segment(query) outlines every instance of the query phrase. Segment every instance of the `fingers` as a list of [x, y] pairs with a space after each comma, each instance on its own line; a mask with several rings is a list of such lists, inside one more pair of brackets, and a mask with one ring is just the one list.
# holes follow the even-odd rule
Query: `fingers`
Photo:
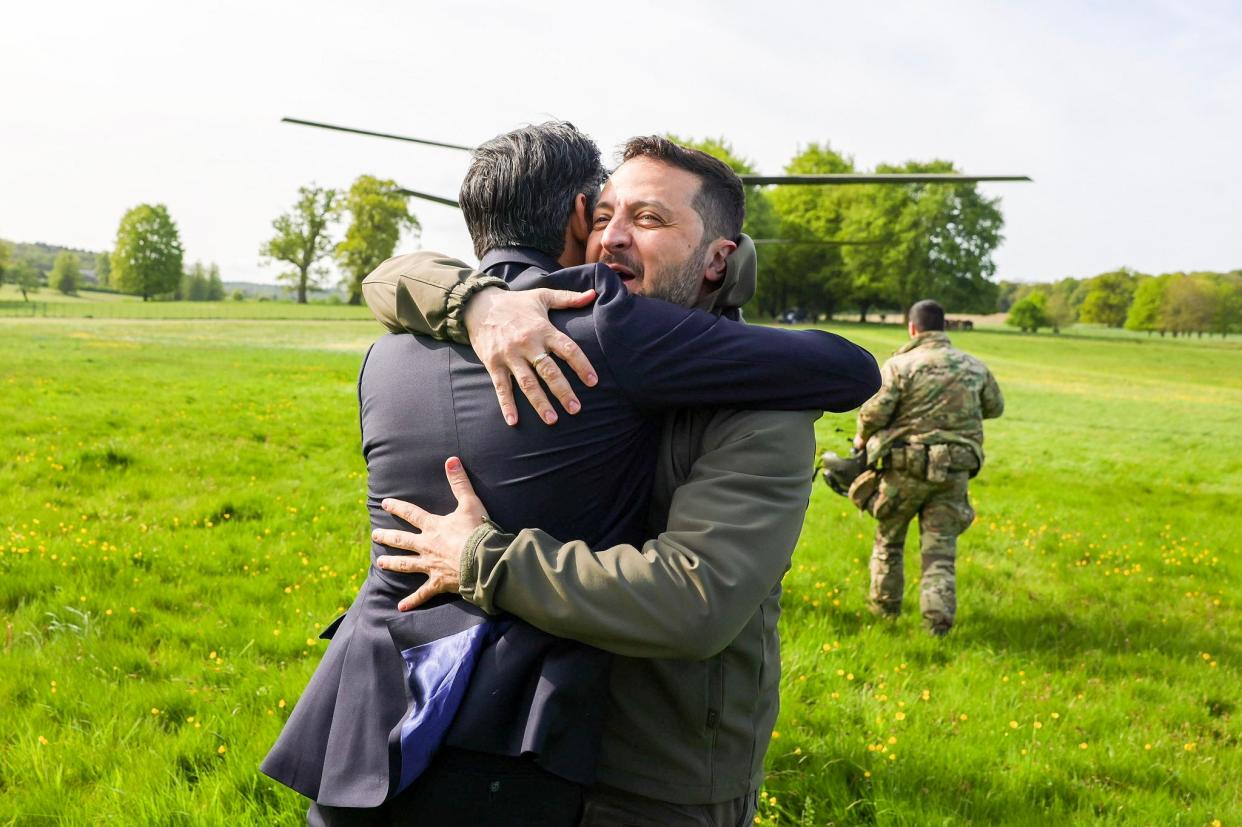
[[445, 591], [432, 585], [432, 581], [430, 579], [413, 593], [402, 600], [398, 604], [398, 610], [402, 612], [406, 612], [416, 608], [424, 603], [436, 595]]
[[429, 516], [423, 509], [411, 503], [393, 498], [387, 498], [381, 501], [381, 507], [387, 512], [404, 520], [411, 525], [418, 528], [423, 528], [425, 518]]
[[419, 573], [427, 573], [428, 568], [424, 561], [417, 555], [381, 555], [376, 560], [377, 567], [383, 570], [398, 573], [408, 574]]
[[445, 463], [446, 476], [451, 489], [458, 503], [459, 510], [465, 508], [472, 508], [477, 505], [480, 513], [482, 512], [482, 505], [473, 488], [465, 471], [464, 467], [459, 458], [451, 456]]
[[[427, 548], [421, 535], [403, 531], [388, 529], [377, 529], [372, 532], [372, 540], [377, 543], [391, 548], [417, 552], [424, 552]], [[393, 560], [406, 560], [406, 557], [394, 557]], [[405, 571], [405, 568], [392, 568], [396, 571]]]
[[567, 412], [574, 415], [581, 409], [581, 405], [555, 359], [550, 355], [541, 355], [532, 362], [532, 366], [537, 374], [547, 386], [549, 391], [555, 396]]
[[548, 309], [562, 309], [579, 308], [587, 306], [594, 302], [597, 296], [596, 291], [592, 289], [580, 292], [565, 290], [558, 290], [541, 288], [541, 295]]
[[[557, 416], [544, 392], [541, 384], [535, 373], [526, 361], [517, 361], [509, 363], [509, 368], [515, 379], [519, 389], [546, 424], [551, 425], [557, 421]], [[544, 359], [541, 363], [547, 363], [550, 359]]]
[[492, 363], [488, 362], [485, 366], [492, 380], [493, 387], [500, 405], [503, 418], [508, 425], [513, 426], [517, 424], [518, 418], [517, 408], [512, 389], [513, 378], [507, 367], [501, 362]]
[[[591, 363], [579, 346], [567, 335], [557, 331], [546, 342], [547, 350], [566, 362], [582, 382], [589, 387], [595, 386], [599, 380]], [[552, 360], [543, 360], [547, 362]]]

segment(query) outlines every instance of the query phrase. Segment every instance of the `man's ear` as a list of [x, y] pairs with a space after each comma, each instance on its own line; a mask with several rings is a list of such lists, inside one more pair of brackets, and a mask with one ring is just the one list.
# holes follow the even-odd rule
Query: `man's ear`
[[707, 284], [715, 286], [721, 282], [726, 274], [727, 260], [737, 248], [737, 244], [732, 240], [721, 238], [713, 242], [709, 247], [704, 279]]
[[587, 209], [587, 200], [585, 194], [580, 193], [575, 197], [574, 206], [568, 228], [574, 240], [584, 246], [589, 235], [591, 222]]

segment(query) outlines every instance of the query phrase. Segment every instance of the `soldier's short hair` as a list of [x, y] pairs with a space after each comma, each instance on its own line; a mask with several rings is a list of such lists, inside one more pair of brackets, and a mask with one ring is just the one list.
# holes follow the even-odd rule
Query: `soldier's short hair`
[[689, 172], [699, 178], [701, 186], [692, 203], [704, 226], [704, 242], [721, 238], [736, 241], [741, 233], [745, 214], [745, 196], [741, 180], [727, 164], [699, 150], [682, 146], [662, 136], [652, 135], [631, 138], [623, 147], [621, 158], [623, 163], [639, 157], [646, 157]]
[[938, 302], [929, 299], [917, 302], [909, 309], [909, 320], [919, 332], [930, 331], [943, 331], [945, 327], [945, 312], [943, 308]]
[[529, 246], [557, 258], [564, 250], [564, 235], [578, 193], [586, 196], [588, 218], [595, 205], [605, 176], [597, 145], [569, 122], [551, 121], [501, 134], [475, 149], [458, 197], [477, 256], [481, 258], [492, 249], [508, 246]]

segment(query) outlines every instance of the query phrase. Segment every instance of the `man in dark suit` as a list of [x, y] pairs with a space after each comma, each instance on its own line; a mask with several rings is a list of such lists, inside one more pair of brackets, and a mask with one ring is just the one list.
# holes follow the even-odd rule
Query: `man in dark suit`
[[[597, 291], [592, 307], [558, 315], [556, 323], [598, 370], [594, 388], [577, 382], [573, 392], [584, 400], [582, 412], [549, 429], [529, 409], [513, 429], [494, 414], [491, 379], [468, 348], [401, 335], [382, 338], [368, 354], [359, 382], [363, 445], [368, 465], [372, 526], [382, 531], [406, 527], [381, 507], [386, 498], [415, 499], [435, 512], [450, 510], [455, 497], [441, 475], [444, 456], [465, 460], [494, 520], [505, 525], [537, 524], [600, 546], [642, 542], [663, 412], [674, 408], [711, 407], [849, 410], [873, 393], [877, 372], [870, 354], [831, 334], [750, 328], [714, 315], [631, 293], [615, 271], [600, 265], [542, 275], [582, 256], [602, 172], [595, 145], [567, 124], [547, 124], [504, 135], [480, 148], [462, 189], [463, 209], [488, 273], [519, 285]], [[327, 653], [262, 770], [315, 800], [308, 817], [312, 823], [573, 824], [580, 802], [578, 785], [592, 781], [607, 682], [608, 657], [592, 647], [548, 635], [511, 616], [496, 620], [455, 596], [439, 596], [415, 612], [398, 613], [397, 602], [419, 589], [425, 578], [372, 567], [355, 603], [336, 627]], [[698, 253], [711, 281], [728, 289], [728, 261], [738, 241], [715, 237]], [[396, 282], [420, 261], [419, 254], [390, 261], [381, 269]], [[653, 282], [662, 270], [654, 260], [647, 273]], [[727, 194], [741, 205], [741, 185]], [[462, 277], [462, 290], [478, 289]], [[375, 542], [372, 560], [385, 551]], [[686, 263], [674, 254], [669, 267]]]

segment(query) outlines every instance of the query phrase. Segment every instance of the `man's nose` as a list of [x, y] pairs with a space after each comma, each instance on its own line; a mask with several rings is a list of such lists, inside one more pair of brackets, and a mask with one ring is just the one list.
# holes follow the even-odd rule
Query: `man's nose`
[[605, 250], [616, 250], [628, 248], [631, 243], [631, 238], [629, 222], [622, 216], [614, 215], [605, 227], [599, 240]]

